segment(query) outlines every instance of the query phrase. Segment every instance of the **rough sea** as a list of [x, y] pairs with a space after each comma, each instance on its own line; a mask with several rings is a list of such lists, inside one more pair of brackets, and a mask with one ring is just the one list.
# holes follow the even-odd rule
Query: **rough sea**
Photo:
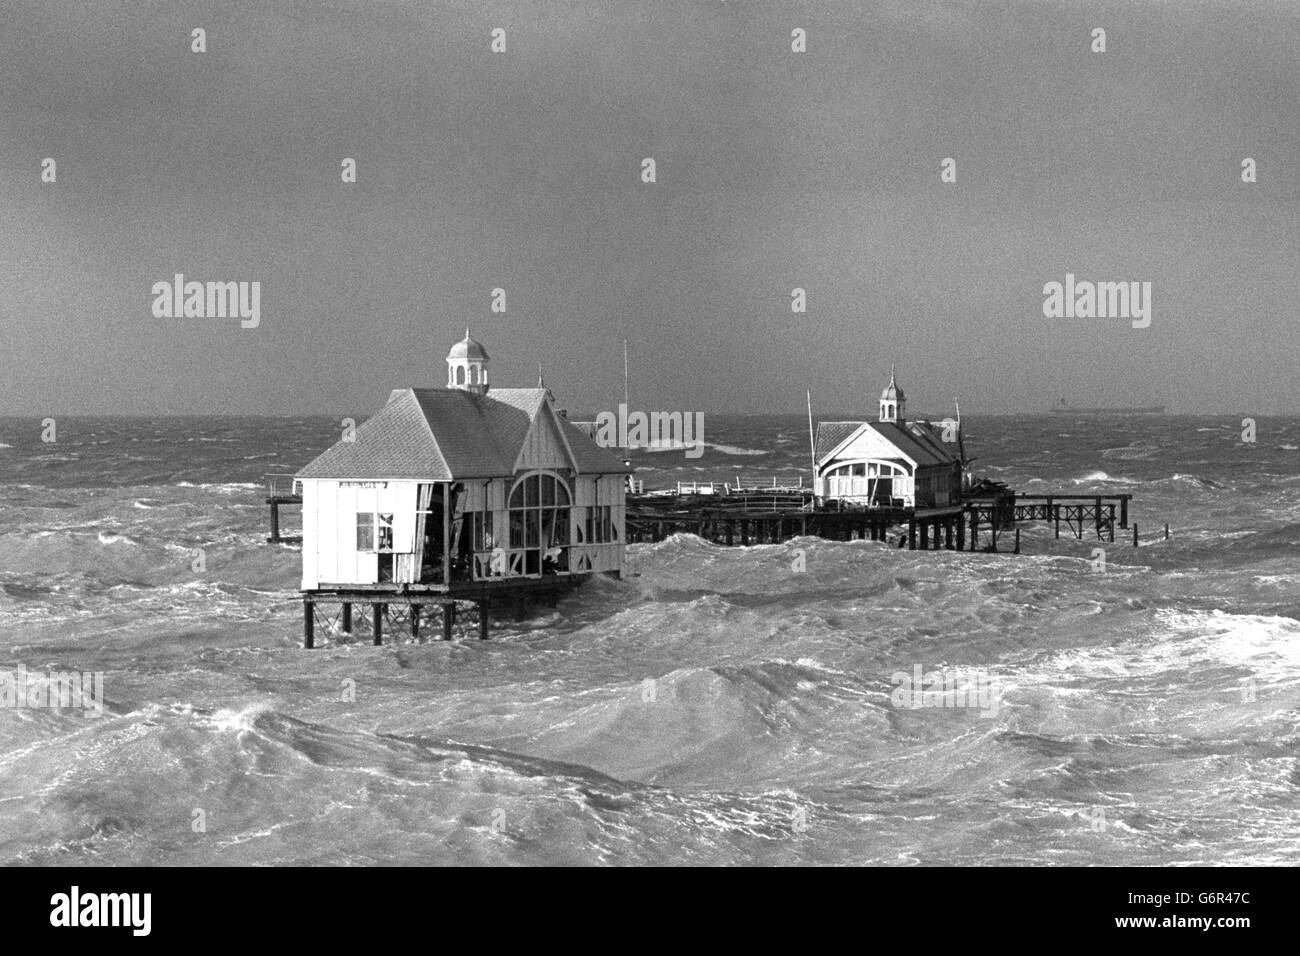
[[[1092, 420], [1049, 415], [966, 420], [975, 470], [1026, 492], [1130, 492], [1142, 542], [1055, 539], [1046, 523], [1022, 525], [1023, 555], [905, 551], [882, 543], [801, 540], [732, 550], [688, 536], [631, 548], [633, 576], [595, 581], [519, 623], [504, 615], [484, 644], [468, 628], [450, 643], [389, 633], [383, 648], [318, 627], [318, 649], [302, 651], [298, 547], [269, 544], [263, 474], [296, 470], [339, 437], [335, 419], [58, 418], [56, 443], [43, 443], [40, 419], [0, 419], [0, 673], [101, 672], [104, 709], [0, 706], [0, 864], [1298, 864], [1300, 844], [1300, 420], [1259, 418], [1257, 442], [1243, 443], [1241, 417]], [[648, 488], [695, 480], [795, 481], [809, 461], [806, 419], [706, 417], [706, 455], [636, 452], [637, 475]], [[997, 694], [991, 707], [896, 706], [898, 673], [972, 673]]]

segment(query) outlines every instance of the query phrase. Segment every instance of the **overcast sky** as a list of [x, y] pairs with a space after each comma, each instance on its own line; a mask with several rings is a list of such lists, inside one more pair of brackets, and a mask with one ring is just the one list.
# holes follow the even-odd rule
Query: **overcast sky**
[[[958, 396], [964, 413], [1038, 411], [1062, 396], [1077, 404], [1166, 402], [1173, 412], [1275, 413], [1298, 410], [1300, 243], [1300, 3], [882, 3], [766, 0], [453, 3], [420, 1], [5, 2], [0, 62], [0, 413], [369, 414], [393, 387], [445, 384], [445, 353], [469, 325], [491, 353], [494, 384], [534, 385], [539, 361], [562, 404], [581, 412], [613, 407], [622, 395], [622, 339], [630, 339], [634, 408], [795, 413], [811, 386], [817, 411], [872, 413], [893, 361], [913, 409], [943, 413]], [[1136, 330], [1124, 319], [1044, 319], [1042, 286], [1070, 272], [1084, 280], [1153, 282], [1152, 325]], [[194, 280], [261, 281], [261, 326], [244, 330], [237, 319], [155, 319], [151, 286], [179, 272]], [[808, 314], [790, 312], [793, 287], [808, 289]], [[1258, 183], [1240, 183], [1242, 158], [1258, 161]], [[507, 314], [489, 313], [492, 288], [506, 289]], [[1091, 28], [1106, 29], [1107, 53], [1089, 52]], [[358, 183], [341, 183], [342, 158], [357, 159]], [[793, 28], [807, 29], [808, 53], [790, 52]], [[507, 53], [490, 52], [492, 28], [506, 28]], [[939, 182], [944, 157], [957, 160], [957, 183]], [[189, 51], [194, 27], [206, 29], [208, 53]], [[57, 160], [57, 183], [40, 183], [43, 158]], [[657, 183], [640, 182], [642, 158], [656, 159]]]

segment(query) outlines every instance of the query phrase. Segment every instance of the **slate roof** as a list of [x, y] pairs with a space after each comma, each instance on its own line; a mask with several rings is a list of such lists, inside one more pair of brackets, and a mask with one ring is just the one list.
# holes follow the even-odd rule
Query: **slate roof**
[[835, 448], [851, 435], [863, 426], [864, 422], [818, 422], [815, 445], [815, 457], [819, 463], [826, 459]]
[[928, 423], [908, 421], [904, 423], [875, 421], [871, 422], [819, 422], [816, 434], [815, 455], [819, 464], [824, 462], [837, 447], [865, 425], [875, 430], [908, 457], [916, 461], [919, 467], [943, 466], [961, 461], [957, 444], [942, 441], [942, 430]]
[[941, 440], [942, 431], [927, 423], [909, 421], [905, 423], [876, 421], [869, 425], [922, 467], [949, 465], [960, 460], [955, 442], [946, 443]]
[[[493, 389], [487, 396], [478, 396], [464, 389], [394, 389], [384, 407], [355, 429], [354, 441], [336, 443], [298, 472], [296, 477], [360, 480], [401, 479], [441, 481], [513, 475], [514, 463], [534, 420], [549, 408], [545, 389]], [[598, 446], [578, 429], [559, 421], [579, 472], [602, 474], [627, 472], [621, 461]]]

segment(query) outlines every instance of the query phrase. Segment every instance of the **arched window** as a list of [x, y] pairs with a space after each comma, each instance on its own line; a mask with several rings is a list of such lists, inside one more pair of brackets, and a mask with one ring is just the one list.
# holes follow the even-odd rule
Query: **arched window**
[[456, 384], [461, 385], [465, 384], [465, 370], [464, 366], [456, 366]]
[[567, 486], [562, 479], [552, 474], [537, 472], [520, 477], [511, 491], [508, 502], [511, 549], [525, 549], [524, 569], [527, 574], [550, 573], [568, 570], [568, 553], [571, 497]]
[[470, 366], [470, 384], [478, 384], [478, 366]]

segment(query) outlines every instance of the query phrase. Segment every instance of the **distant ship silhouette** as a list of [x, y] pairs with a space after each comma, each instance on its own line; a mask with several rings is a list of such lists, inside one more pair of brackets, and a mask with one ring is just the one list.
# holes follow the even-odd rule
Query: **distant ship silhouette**
[[1165, 413], [1165, 406], [1141, 406], [1081, 407], [1070, 406], [1062, 397], [1050, 410], [1053, 414], [1066, 414], [1090, 416], [1124, 416], [1147, 415], [1161, 415]]

